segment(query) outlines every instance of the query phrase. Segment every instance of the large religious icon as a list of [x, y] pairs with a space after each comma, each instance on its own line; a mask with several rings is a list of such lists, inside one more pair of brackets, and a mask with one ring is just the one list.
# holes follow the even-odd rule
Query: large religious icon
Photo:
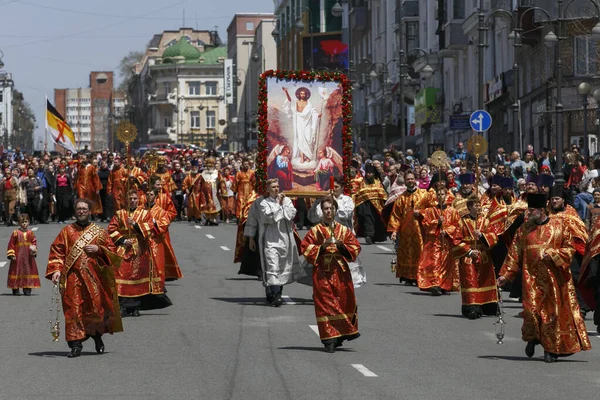
[[259, 166], [258, 179], [278, 178], [281, 190], [293, 196], [321, 196], [330, 190], [331, 177], [344, 176], [352, 148], [350, 125], [350, 96], [348, 92], [349, 81], [343, 73], [320, 73], [309, 71], [280, 71], [268, 71], [261, 75], [259, 99]]

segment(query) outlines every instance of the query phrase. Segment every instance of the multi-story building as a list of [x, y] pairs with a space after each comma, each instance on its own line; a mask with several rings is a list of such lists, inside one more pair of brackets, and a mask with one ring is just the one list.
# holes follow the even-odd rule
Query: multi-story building
[[134, 121], [140, 133], [140, 143], [161, 142], [196, 144], [204, 148], [216, 148], [227, 143], [227, 113], [224, 82], [224, 64], [227, 53], [226, 47], [222, 46], [217, 32], [182, 28], [177, 31], [166, 31], [153, 37], [141, 61], [136, 68], [136, 73], [129, 85], [128, 94], [131, 101]]
[[12, 79], [12, 75], [3, 71], [0, 74], [0, 131], [1, 143], [7, 146], [9, 142], [9, 138], [13, 135], [13, 95], [14, 83]]
[[233, 98], [228, 98], [229, 112], [229, 124], [228, 135], [230, 139], [231, 150], [236, 150], [241, 147], [249, 148], [256, 144], [257, 139], [256, 120], [258, 97], [258, 80], [261, 73], [267, 70], [277, 68], [277, 51], [273, 33], [276, 28], [276, 22], [274, 14], [261, 14], [246, 13], [235, 15], [228, 28], [228, 39], [227, 58], [232, 62], [233, 82]]
[[125, 92], [114, 89], [114, 75], [112, 71], [91, 72], [89, 78], [90, 82], [88, 87], [80, 88], [54, 89], [54, 104], [57, 110], [66, 120], [73, 130], [77, 149], [99, 150], [104, 149], [114, 149], [116, 145], [114, 122], [123, 115], [125, 104]]

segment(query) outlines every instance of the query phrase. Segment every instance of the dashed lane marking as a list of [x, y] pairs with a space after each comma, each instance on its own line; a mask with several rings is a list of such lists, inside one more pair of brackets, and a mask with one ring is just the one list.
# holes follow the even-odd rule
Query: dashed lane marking
[[290, 297], [286, 295], [282, 295], [281, 297], [287, 305], [296, 305], [297, 303], [293, 301]]
[[310, 328], [314, 331], [317, 336], [319, 336], [319, 332], [318, 327], [317, 325], [309, 325]]
[[228, 247], [224, 246], [220, 246], [221, 249], [225, 251], [230, 251], [230, 249]]
[[198, 225], [195, 225], [195, 229], [202, 229], [202, 227]]
[[206, 234], [206, 237], [210, 239], [215, 239], [215, 237], [214, 236], [210, 234]]
[[5, 267], [5, 265], [8, 263], [5, 261], [1, 262], [0, 263], [0, 268]]
[[33, 231], [37, 231], [38, 229], [38, 227], [32, 227], [31, 230]]
[[368, 369], [368, 368], [361, 364], [351, 364], [352, 368], [353, 367], [366, 377], [376, 377], [379, 376]]
[[379, 245], [375, 246], [378, 247], [380, 249], [385, 251], [392, 252], [392, 249], [389, 248], [385, 246]]

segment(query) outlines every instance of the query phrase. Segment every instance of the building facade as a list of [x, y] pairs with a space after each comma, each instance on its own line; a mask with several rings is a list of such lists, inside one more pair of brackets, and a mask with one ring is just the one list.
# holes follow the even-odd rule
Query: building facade
[[113, 149], [117, 147], [115, 135], [115, 126], [119, 119], [123, 117], [125, 108], [125, 92], [114, 89], [114, 73], [110, 71], [92, 71], [89, 77], [89, 86], [84, 88], [54, 89], [54, 104], [57, 110], [66, 120], [73, 130], [77, 148], [92, 150]]
[[9, 139], [13, 134], [13, 98], [14, 82], [12, 79], [12, 74], [2, 71], [0, 74], [0, 135], [2, 139], [0, 142], [6, 147], [8, 147]]
[[227, 128], [227, 112], [224, 82], [224, 64], [226, 56], [226, 47], [222, 46], [216, 31], [206, 31], [182, 28], [177, 31], [166, 31], [153, 37], [140, 64], [136, 68], [136, 73], [129, 85], [128, 94], [131, 103], [132, 117], [141, 135], [139, 143], [174, 143], [195, 144], [203, 148], [217, 148], [228, 143], [225, 132]]

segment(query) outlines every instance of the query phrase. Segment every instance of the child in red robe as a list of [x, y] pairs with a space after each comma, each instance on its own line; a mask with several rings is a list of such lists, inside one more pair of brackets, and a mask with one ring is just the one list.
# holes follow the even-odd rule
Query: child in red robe
[[23, 288], [23, 295], [30, 296], [32, 288], [40, 288], [40, 282], [35, 258], [37, 254], [37, 241], [34, 233], [28, 229], [29, 223], [29, 216], [26, 214], [20, 214], [19, 221], [20, 228], [14, 231], [9, 240], [7, 251], [7, 257], [10, 261], [10, 265], [8, 273], [7, 287], [12, 289], [12, 294], [16, 296], [20, 295], [19, 289]]

